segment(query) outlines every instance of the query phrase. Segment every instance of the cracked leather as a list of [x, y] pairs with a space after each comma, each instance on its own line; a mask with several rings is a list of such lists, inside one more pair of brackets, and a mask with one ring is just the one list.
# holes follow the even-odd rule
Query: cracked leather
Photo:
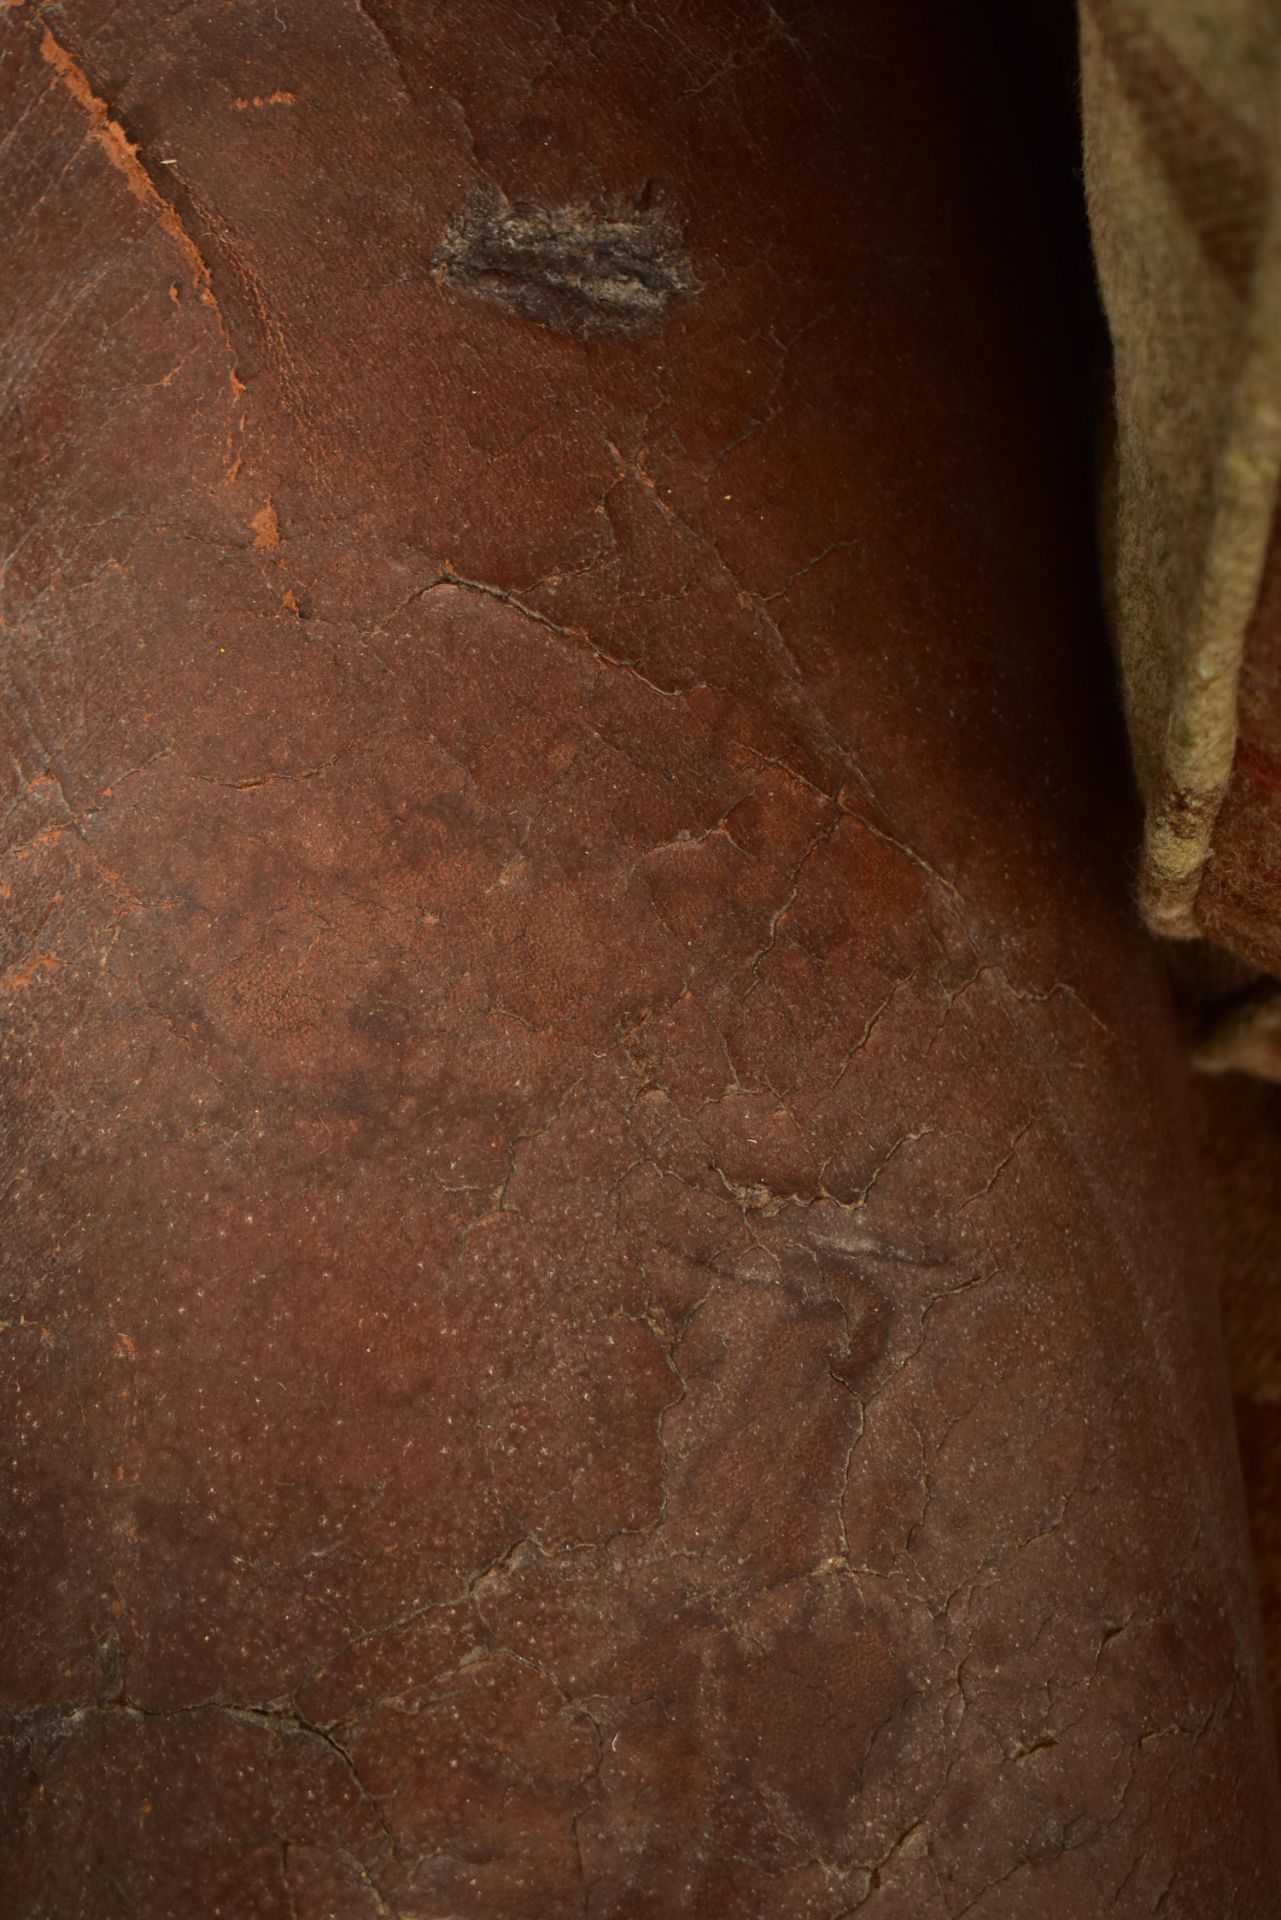
[[1062, 232], [1000, 13], [921, 22], [897, 6], [517, 0], [174, 8], [69, 0], [3, 15], [6, 415], [4, 951], [6, 1573], [3, 1912], [17, 1920], [677, 1919], [930, 1920], [1274, 1914], [1281, 1825], [1211, 1289], [1167, 1004], [1127, 902], [1134, 831], [1096, 614]]

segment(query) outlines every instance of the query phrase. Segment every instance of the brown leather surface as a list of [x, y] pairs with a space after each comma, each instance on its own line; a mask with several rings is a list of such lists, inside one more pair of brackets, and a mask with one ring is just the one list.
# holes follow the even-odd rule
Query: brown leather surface
[[1224, 1319], [1268, 1657], [1278, 1726], [1281, 1722], [1281, 1089], [1235, 1074], [1222, 1077], [1197, 1075], [1193, 1081], [1193, 1113], [1213, 1246], [1221, 1279]]
[[1212, 1291], [1168, 1005], [1131, 915], [1121, 744], [1098, 737], [1108, 680], [1093, 598], [1076, 361], [1063, 348], [1065, 241], [1001, 15], [909, 22], [896, 7], [477, 3], [167, 8], [72, 0], [4, 16], [7, 428], [5, 714], [12, 755], [4, 925], [8, 1472], [4, 1912], [66, 1920], [761, 1916], [765, 1920], [1271, 1915], [1279, 1892], [1276, 1781]]

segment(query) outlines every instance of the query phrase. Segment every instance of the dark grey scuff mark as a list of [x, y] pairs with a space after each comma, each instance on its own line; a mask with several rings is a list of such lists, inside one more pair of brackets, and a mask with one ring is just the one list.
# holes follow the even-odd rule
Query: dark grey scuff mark
[[477, 203], [450, 224], [432, 264], [439, 283], [510, 306], [550, 329], [582, 335], [595, 332], [642, 333], [660, 325], [673, 299], [698, 290], [682, 246], [680, 229], [661, 208], [643, 204], [634, 208], [514, 207], [504, 201]]

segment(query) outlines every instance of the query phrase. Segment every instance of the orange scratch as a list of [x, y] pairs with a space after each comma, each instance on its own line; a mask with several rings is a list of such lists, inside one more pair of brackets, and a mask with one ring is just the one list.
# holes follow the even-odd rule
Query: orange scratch
[[194, 284], [203, 303], [216, 307], [209, 270], [200, 252], [184, 226], [176, 207], [158, 191], [120, 124], [112, 117], [108, 104], [95, 93], [79, 64], [45, 27], [40, 47], [41, 55], [89, 119], [89, 136], [97, 143], [113, 166], [119, 171], [133, 196], [153, 214], [159, 224], [178, 246], [186, 261]]

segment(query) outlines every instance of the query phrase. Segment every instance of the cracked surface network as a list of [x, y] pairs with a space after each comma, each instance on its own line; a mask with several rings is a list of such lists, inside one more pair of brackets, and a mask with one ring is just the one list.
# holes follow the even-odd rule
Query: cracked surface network
[[[196, 9], [67, 0], [3, 16], [18, 107], [0, 162], [11, 432], [1, 695], [14, 772], [4, 799], [5, 1390], [14, 1409], [3, 1784], [14, 1916], [664, 1920], [1262, 1915], [1270, 1856], [1267, 1738], [1193, 1216], [1178, 1189], [1163, 1006], [1129, 929], [1123, 850], [1074, 775], [1091, 607], [1083, 537], [1041, 455], [1072, 432], [1015, 325], [1050, 269], [1007, 241], [1022, 189], [1009, 166], [936, 196], [937, 168], [975, 136], [993, 85], [961, 43], [926, 55], [890, 8], [517, 3]], [[468, 195], [549, 209], [595, 204], [654, 179], [679, 213], [691, 274], [643, 332], [573, 334], [443, 290], [429, 263]]]

